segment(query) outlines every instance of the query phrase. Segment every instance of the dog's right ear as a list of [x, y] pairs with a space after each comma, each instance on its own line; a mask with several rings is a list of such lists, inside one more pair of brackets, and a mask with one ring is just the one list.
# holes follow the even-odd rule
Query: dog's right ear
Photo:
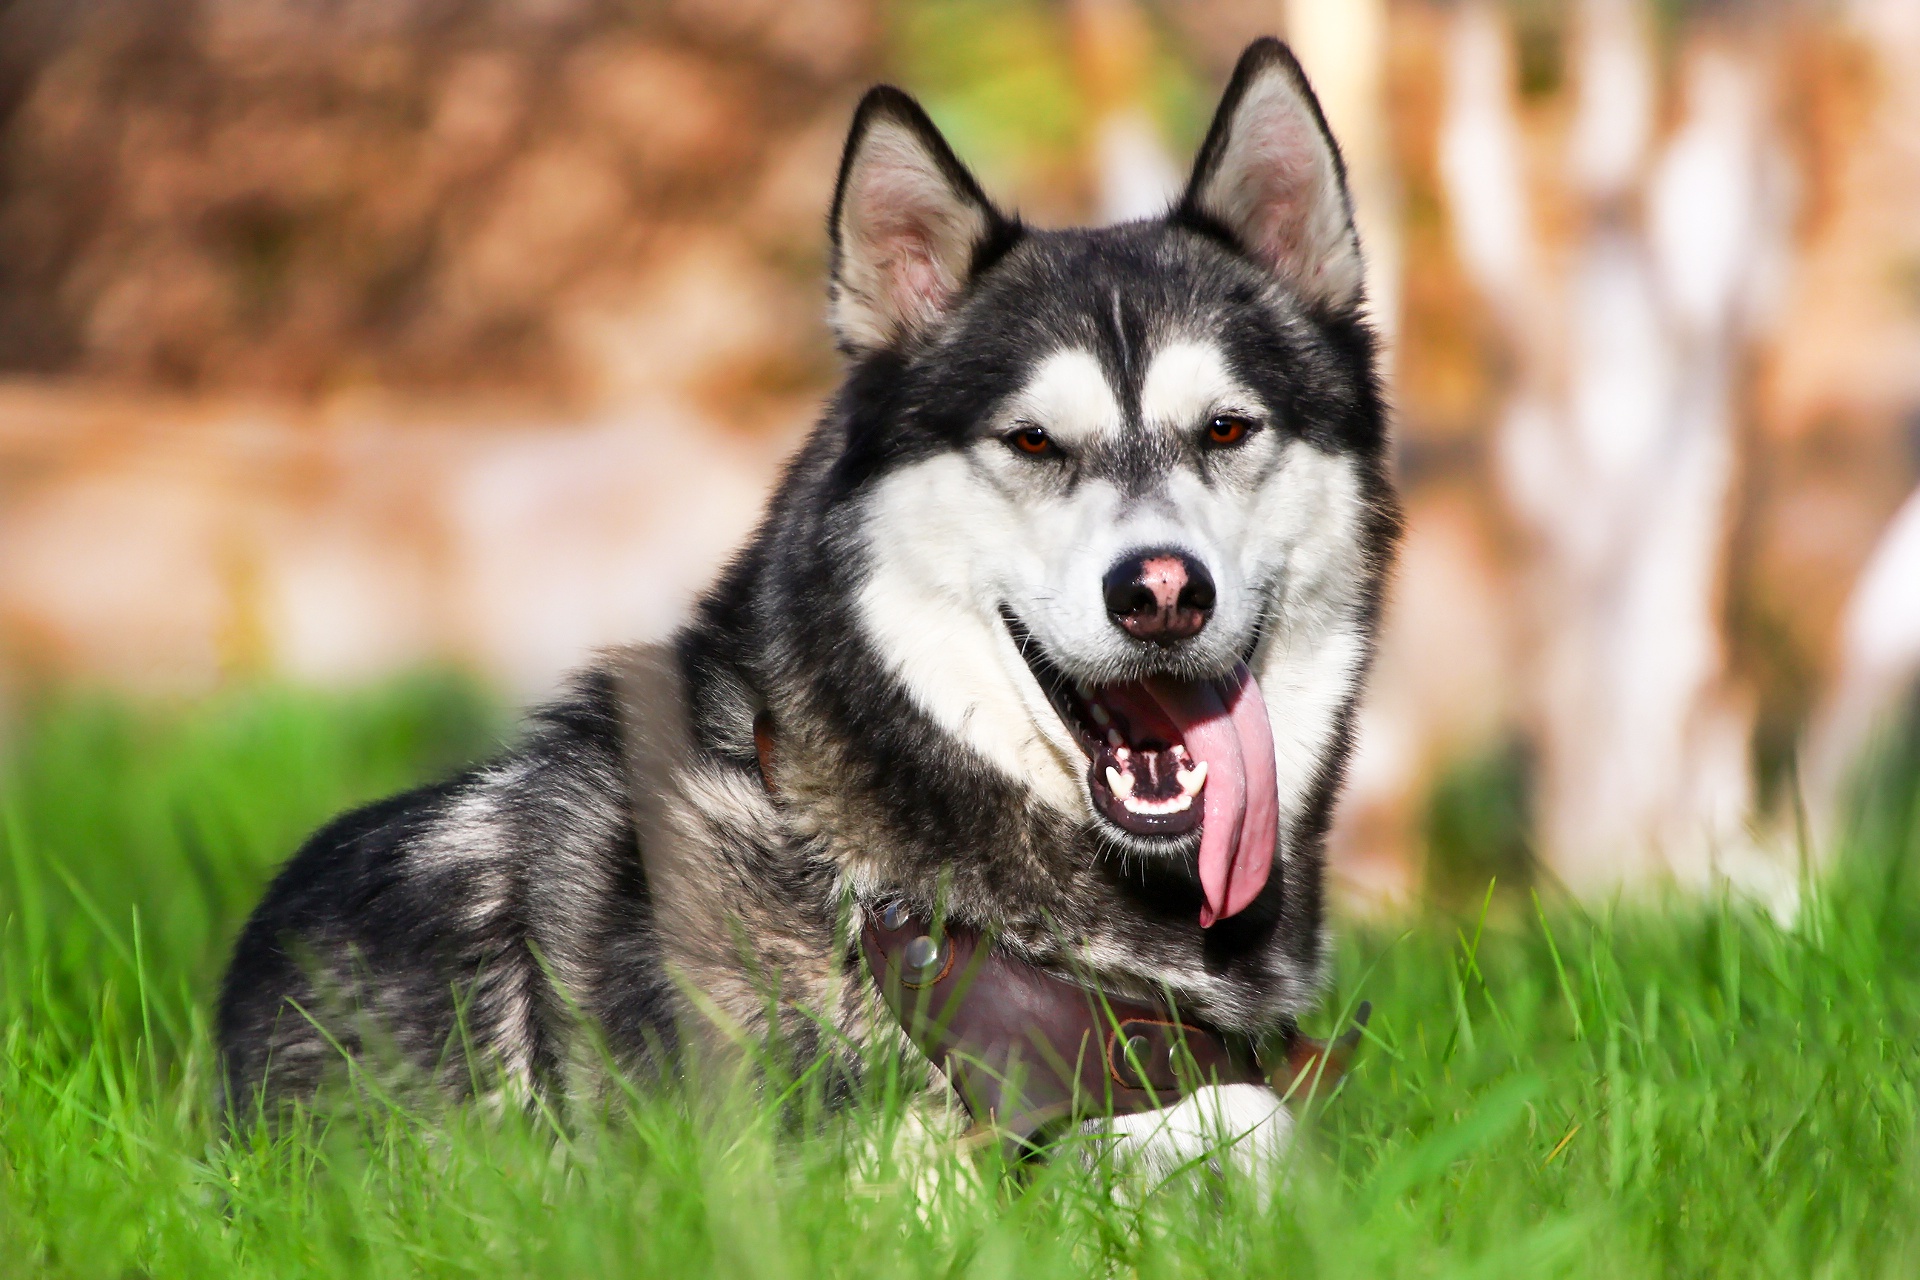
[[855, 355], [894, 345], [922, 331], [945, 312], [965, 288], [981, 249], [1006, 237], [1013, 224], [995, 209], [922, 109], [911, 97], [890, 85], [871, 89], [857, 107], [839, 173], [831, 215], [831, 318], [842, 348]]

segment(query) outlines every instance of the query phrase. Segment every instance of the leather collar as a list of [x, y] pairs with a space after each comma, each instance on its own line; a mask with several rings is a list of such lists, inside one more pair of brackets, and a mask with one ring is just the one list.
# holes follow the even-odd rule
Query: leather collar
[[978, 932], [956, 924], [938, 929], [896, 900], [863, 911], [862, 949], [884, 999], [915, 1045], [948, 1076], [977, 1126], [991, 1128], [1021, 1145], [1030, 1145], [1061, 1122], [1093, 1115], [1129, 1115], [1166, 1107], [1208, 1084], [1259, 1084], [1289, 1098], [1329, 1089], [1341, 1076], [1371, 1009], [1363, 1003], [1352, 1030], [1332, 1044], [1304, 1036], [1288, 1021], [1281, 1060], [1274, 1068], [1262, 1067], [1254, 1043], [1157, 1003], [1120, 998], [1060, 977], [983, 942]]
[[[1027, 1147], [1061, 1122], [1095, 1114], [1132, 1114], [1163, 1108], [1209, 1084], [1260, 1084], [1287, 1098], [1329, 1090], [1343, 1074], [1371, 1007], [1361, 1003], [1352, 1029], [1332, 1043], [1307, 1037], [1287, 1018], [1278, 1063], [1263, 1067], [1253, 1041], [1179, 1014], [1167, 1004], [1115, 997], [1041, 969], [992, 945], [975, 930], [950, 922], [939, 928], [897, 900], [863, 906], [862, 951], [883, 998], [915, 1046], [949, 1078], [975, 1122]], [[771, 718], [763, 712], [753, 724], [762, 785], [773, 795], [774, 734]]]

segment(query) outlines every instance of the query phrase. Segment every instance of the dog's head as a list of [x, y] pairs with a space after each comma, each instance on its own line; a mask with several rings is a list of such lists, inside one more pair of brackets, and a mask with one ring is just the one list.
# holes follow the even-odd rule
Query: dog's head
[[861, 504], [868, 558], [858, 605], [861, 627], [921, 707], [990, 762], [1132, 855], [1197, 859], [1208, 921], [1244, 909], [1267, 879], [1279, 840], [1326, 765], [1365, 659], [1379, 546], [1381, 420], [1361, 305], [1362, 267], [1341, 160], [1310, 89], [1286, 46], [1265, 39], [1242, 55], [1183, 194], [1164, 217], [1097, 230], [1036, 232], [996, 209], [920, 108], [897, 89], [874, 89], [859, 106], [843, 161], [832, 214], [832, 322], [852, 362], [837, 484]]

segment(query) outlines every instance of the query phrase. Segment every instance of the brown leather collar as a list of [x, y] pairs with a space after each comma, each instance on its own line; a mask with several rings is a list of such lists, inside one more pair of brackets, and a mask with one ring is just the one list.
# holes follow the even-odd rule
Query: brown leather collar
[[[953, 924], [938, 928], [895, 899], [863, 910], [862, 950], [884, 1000], [918, 1049], [946, 1074], [975, 1120], [1024, 1147], [1059, 1122], [1096, 1114], [1130, 1114], [1160, 1109], [1208, 1084], [1262, 1084], [1289, 1098], [1328, 1090], [1340, 1079], [1371, 1011], [1368, 1003], [1358, 1006], [1354, 1027], [1333, 1043], [1306, 1037], [1287, 1019], [1279, 1063], [1263, 1068], [1251, 1038], [1234, 1036], [1162, 1004], [1118, 998], [1043, 970], [989, 944], [973, 929]], [[754, 720], [754, 739], [763, 786], [773, 795], [774, 734], [771, 718], [763, 713]]]
[[[1304, 1036], [1288, 1023], [1282, 1060], [1273, 1070], [1261, 1066], [1253, 1042], [1174, 1011], [1166, 1005], [1111, 997], [1010, 956], [962, 926], [937, 929], [895, 900], [866, 911], [861, 945], [883, 997], [915, 1045], [948, 1076], [975, 1121], [1025, 1146], [1061, 1121], [1097, 1114], [1131, 1114], [1162, 1108], [1208, 1084], [1261, 1084], [1287, 1097], [1329, 1089], [1342, 1073], [1360, 1032], [1358, 1026], [1332, 1045]], [[1363, 1003], [1355, 1019], [1363, 1027], [1371, 1010]]]

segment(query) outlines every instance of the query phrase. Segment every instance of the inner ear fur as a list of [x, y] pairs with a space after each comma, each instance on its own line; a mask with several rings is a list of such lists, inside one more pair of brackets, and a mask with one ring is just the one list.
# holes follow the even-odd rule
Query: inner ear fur
[[1363, 268], [1343, 162], [1317, 100], [1297, 60], [1283, 42], [1267, 36], [1244, 50], [1216, 112], [1175, 217], [1225, 230], [1249, 257], [1292, 287], [1313, 306], [1342, 311], [1357, 308], [1363, 296]]
[[991, 203], [916, 100], [895, 87], [879, 86], [867, 93], [856, 110], [840, 169], [829, 223], [831, 244], [831, 319], [843, 349], [856, 354], [896, 345], [921, 333], [948, 310], [964, 290], [985, 248], [1008, 239], [1016, 225]]

